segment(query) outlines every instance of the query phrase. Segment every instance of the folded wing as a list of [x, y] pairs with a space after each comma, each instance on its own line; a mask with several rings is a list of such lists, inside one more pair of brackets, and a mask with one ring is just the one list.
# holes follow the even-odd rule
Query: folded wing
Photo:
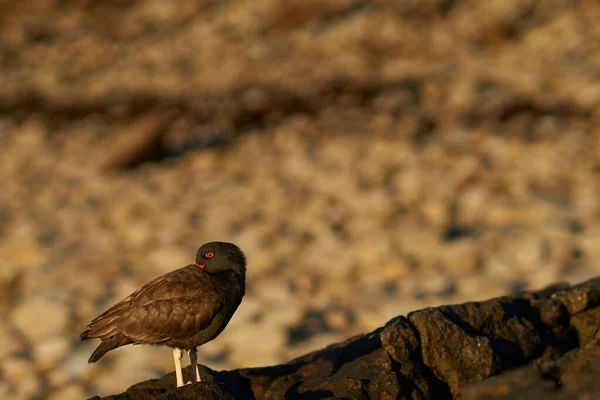
[[102, 342], [90, 358], [89, 362], [95, 362], [112, 349], [128, 344], [159, 344], [173, 340], [183, 340], [206, 328], [222, 306], [223, 300], [221, 295], [214, 289], [204, 274], [189, 266], [162, 276], [156, 279], [113, 306], [92, 321], [81, 335], [81, 339], [100, 338]]

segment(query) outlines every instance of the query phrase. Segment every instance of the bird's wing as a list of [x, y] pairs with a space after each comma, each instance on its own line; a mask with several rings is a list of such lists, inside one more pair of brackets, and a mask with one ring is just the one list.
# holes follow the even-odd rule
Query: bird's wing
[[213, 318], [220, 310], [223, 304], [223, 298], [215, 292], [210, 291], [200, 298], [184, 297], [157, 300], [144, 304], [137, 305], [131, 308], [128, 313], [117, 320], [116, 328], [126, 336], [138, 343], [159, 343], [170, 339], [187, 338], [204, 329], [209, 325]]
[[[200, 271], [194, 266], [189, 266], [166, 274], [155, 279], [113, 306], [92, 321], [80, 338], [85, 339], [94, 337], [101, 338], [107, 338], [119, 333], [125, 333], [126, 328], [131, 335], [126, 335], [132, 339], [148, 336], [163, 337], [176, 322], [181, 325], [179, 329], [202, 329], [203, 324], [208, 324], [222, 303], [221, 295], [215, 291], [206, 274]], [[143, 334], [144, 330], [150, 333]]]
[[142, 297], [147, 297], [159, 288], [164, 288], [163, 281], [167, 280], [168, 281], [170, 277], [173, 277], [178, 270], [176, 270], [158, 277], [151, 281], [122, 300], [112, 306], [100, 315], [92, 320], [87, 327], [89, 329], [102, 320], [110, 319], [113, 316], [118, 315], [130, 307], [134, 300], [140, 299]]

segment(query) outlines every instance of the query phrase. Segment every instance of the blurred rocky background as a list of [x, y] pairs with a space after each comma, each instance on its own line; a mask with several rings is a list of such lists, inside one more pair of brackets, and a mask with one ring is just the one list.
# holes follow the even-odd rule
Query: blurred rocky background
[[116, 350], [93, 366], [85, 363], [97, 342], [79, 343], [78, 335], [90, 319], [155, 276], [190, 263], [199, 244], [212, 240], [235, 241], [249, 258], [248, 295], [222, 336], [200, 349], [201, 362], [218, 369], [276, 364], [360, 332], [370, 331], [398, 315], [427, 306], [483, 299], [561, 281], [577, 282], [600, 273], [600, 74], [600, 3], [593, 0], [326, 0], [177, 0], [0, 0], [0, 399], [74, 399], [120, 392], [135, 383], [173, 370], [170, 349], [131, 346]]

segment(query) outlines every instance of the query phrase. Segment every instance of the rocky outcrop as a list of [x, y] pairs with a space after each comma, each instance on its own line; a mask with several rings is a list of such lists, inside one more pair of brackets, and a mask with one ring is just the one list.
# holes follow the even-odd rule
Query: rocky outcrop
[[600, 325], [600, 277], [578, 285], [557, 284], [542, 290], [477, 302], [423, 309], [391, 320], [383, 327], [368, 334], [357, 336], [277, 366], [226, 371], [215, 371], [202, 367], [202, 383], [174, 389], [174, 374], [132, 386], [123, 394], [110, 396], [105, 399], [249, 399], [314, 399], [335, 398], [358, 399], [447, 399], [460, 397], [471, 400], [484, 399], [532, 398], [537, 395], [555, 399], [572, 398], [576, 395], [600, 395], [600, 385], [593, 379], [600, 370], [600, 341], [597, 336]]
[[581, 398], [595, 399], [600, 397], [600, 384], [597, 379], [600, 369], [600, 341], [596, 338], [582, 346], [569, 352], [555, 361], [535, 362], [465, 388], [461, 394], [463, 400], [481, 400], [485, 399], [496, 400], [504, 400], [520, 398], [526, 399], [531, 398], [562, 400]]

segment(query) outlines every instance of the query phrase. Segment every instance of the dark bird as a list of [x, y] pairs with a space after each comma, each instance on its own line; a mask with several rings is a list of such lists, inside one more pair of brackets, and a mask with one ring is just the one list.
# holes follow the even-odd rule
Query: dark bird
[[242, 251], [235, 244], [220, 242], [210, 242], [201, 246], [197, 252], [195, 263], [158, 277], [113, 306], [92, 321], [80, 336], [82, 340], [99, 337], [102, 341], [89, 358], [88, 363], [95, 363], [109, 351], [128, 344], [146, 344], [172, 347], [178, 387], [183, 386], [182, 365], [183, 350], [188, 352], [192, 369], [192, 382], [200, 381], [199, 371], [197, 365], [197, 347], [215, 338], [223, 331], [241, 302], [245, 292], [246, 259]]

